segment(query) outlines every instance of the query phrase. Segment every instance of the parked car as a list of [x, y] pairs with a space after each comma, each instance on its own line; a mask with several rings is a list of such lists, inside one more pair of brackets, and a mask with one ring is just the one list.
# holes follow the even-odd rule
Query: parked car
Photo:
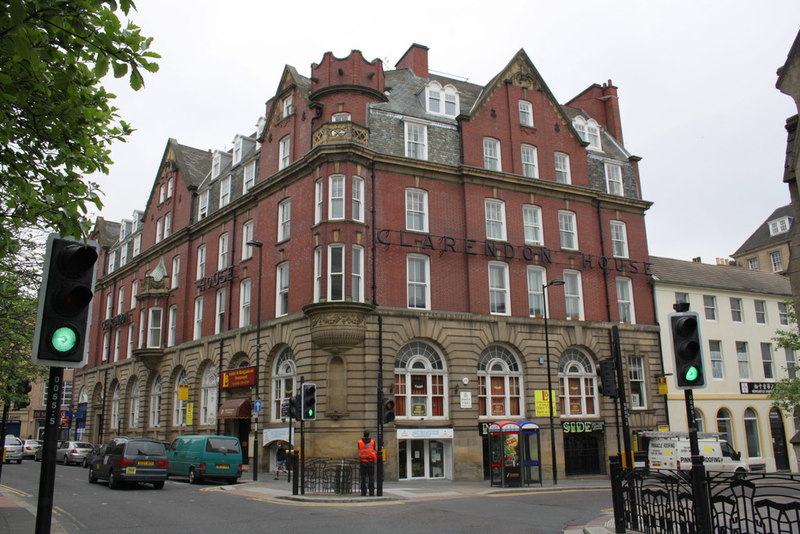
[[37, 450], [39, 450], [42, 446], [42, 441], [33, 439], [25, 439], [23, 445], [23, 454], [24, 458], [34, 459]]
[[195, 484], [205, 479], [222, 480], [231, 483], [236, 483], [242, 474], [243, 466], [243, 461], [240, 443], [238, 438], [229, 436], [205, 435], [193, 435], [189, 436], [178, 436], [168, 448], [168, 471], [170, 475], [174, 475], [187, 477], [190, 483]]
[[107, 480], [110, 489], [116, 489], [129, 482], [141, 482], [150, 483], [157, 489], [162, 489], [167, 478], [168, 461], [164, 444], [158, 440], [138, 438], [123, 438], [119, 437], [113, 439], [106, 444], [104, 454], [96, 456], [89, 465], [88, 481], [95, 484], [99, 479]]
[[64, 465], [77, 464], [82, 464], [86, 455], [92, 451], [93, 447], [91, 443], [80, 441], [62, 441], [57, 450], [56, 455], [56, 460], [61, 461]]
[[84, 468], [88, 468], [92, 461], [104, 455], [108, 444], [102, 444], [95, 447], [87, 454], [85, 456], [83, 460], [82, 465]]
[[4, 442], [4, 461], [9, 463], [14, 461], [18, 464], [22, 463], [23, 455], [23, 442], [18, 437], [11, 435], [6, 435]]

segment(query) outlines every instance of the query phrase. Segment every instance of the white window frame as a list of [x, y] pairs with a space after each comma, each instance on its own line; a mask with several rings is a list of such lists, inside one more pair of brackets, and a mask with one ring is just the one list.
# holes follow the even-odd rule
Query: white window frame
[[509, 268], [507, 264], [503, 262], [489, 261], [488, 266], [489, 308], [490, 315], [511, 315], [511, 300], [510, 291]]
[[133, 280], [131, 284], [131, 288], [130, 309], [136, 309], [137, 298], [139, 287], [139, 280]]
[[485, 220], [486, 236], [487, 240], [506, 241], [507, 237], [506, 224], [505, 201], [489, 198], [484, 199], [485, 213]]
[[549, 312], [545, 308], [544, 288], [547, 278], [545, 267], [530, 265], [527, 268], [528, 297], [529, 317], [540, 317], [544, 316]]
[[743, 310], [743, 304], [741, 298], [730, 297], [731, 321], [735, 323], [741, 323], [744, 321]]
[[358, 176], [353, 176], [351, 187], [352, 192], [351, 207], [351, 219], [360, 222], [364, 222], [364, 179]]
[[164, 217], [164, 231], [163, 235], [164, 239], [168, 238], [171, 234], [172, 213], [166, 213]]
[[279, 155], [278, 170], [281, 170], [287, 167], [291, 164], [291, 135], [287, 135], [280, 139], [279, 144]]
[[631, 408], [635, 410], [647, 409], [647, 386], [645, 378], [644, 361], [644, 357], [635, 355], [628, 358], [628, 369], [629, 385], [631, 397]]
[[427, 233], [429, 228], [428, 213], [428, 192], [417, 188], [406, 188], [405, 193], [406, 219], [406, 230], [411, 231]]
[[278, 205], [278, 242], [287, 241], [291, 236], [291, 212], [292, 202], [290, 197], [281, 201]]
[[607, 191], [610, 194], [618, 196], [624, 196], [624, 191], [622, 177], [622, 168], [620, 164], [605, 162], [605, 172]]
[[114, 334], [114, 342], [113, 361], [116, 362], [120, 360], [121, 350], [121, 329], [117, 329]]
[[168, 327], [167, 348], [176, 345], [177, 321], [177, 305], [173, 305], [169, 307], [168, 322]]
[[231, 176], [227, 176], [219, 181], [219, 207], [221, 208], [229, 204], [231, 200]]
[[713, 321], [717, 321], [717, 314], [716, 297], [712, 295], [703, 295], [704, 316], [706, 320]]
[[584, 309], [582, 291], [582, 279], [581, 272], [572, 270], [563, 270], [565, 304], [566, 320], [584, 320]]
[[419, 254], [408, 254], [406, 264], [406, 275], [407, 295], [406, 304], [409, 309], [415, 309], [430, 310], [430, 305], [431, 292], [430, 283], [430, 256]]
[[542, 216], [542, 211], [540, 206], [525, 204], [523, 207], [523, 222], [524, 240], [525, 244], [540, 246], [544, 244]]
[[118, 291], [117, 305], [117, 309], [116, 313], [117, 315], [121, 314], [124, 310], [125, 296], [125, 287], [121, 286]]
[[457, 90], [452, 84], [448, 84], [443, 87], [438, 81], [432, 81], [425, 87], [425, 103], [426, 111], [431, 114], [440, 115], [453, 118], [458, 115], [460, 107], [460, 98]]
[[254, 253], [254, 248], [246, 243], [253, 241], [254, 231], [254, 222], [251, 218], [251, 220], [245, 221], [242, 226], [242, 260], [244, 260], [252, 258]]
[[774, 381], [776, 377], [772, 344], [762, 342], [760, 344], [762, 359], [762, 367], [765, 380]]
[[762, 325], [766, 325], [768, 321], [767, 312], [767, 308], [766, 301], [755, 299], [754, 302], [755, 316], [755, 320], [756, 324]]
[[161, 405], [161, 400], [162, 386], [160, 377], [156, 377], [152, 385], [150, 392], [150, 407], [149, 426], [152, 428], [156, 428], [160, 427]]
[[560, 246], [562, 249], [573, 250], [578, 250], [579, 247], [578, 242], [577, 217], [574, 212], [566, 210], [560, 210], [558, 213], [559, 226]]
[[531, 102], [524, 100], [519, 100], [518, 105], [520, 126], [534, 127], [533, 106]]
[[198, 201], [198, 219], [203, 219], [208, 216], [209, 208], [209, 204], [210, 190], [205, 190], [199, 194]]
[[351, 114], [348, 112], [338, 112], [332, 114], [332, 122], [351, 122]]
[[239, 326], [240, 328], [248, 326], [251, 324], [251, 316], [252, 282], [251, 278], [246, 278], [241, 280], [239, 290]]
[[483, 160], [485, 169], [498, 172], [502, 172], [501, 145], [499, 140], [491, 137], [483, 137]]
[[196, 280], [199, 280], [205, 277], [206, 267], [206, 254], [207, 250], [205, 244], [200, 244], [197, 249], [196, 274]]
[[351, 252], [351, 297], [353, 302], [364, 302], [364, 247], [357, 245], [353, 245]]
[[623, 258], [628, 258], [629, 256], [626, 223], [622, 221], [612, 220], [610, 223], [610, 228], [612, 247], [612, 252], [614, 257]]
[[405, 157], [421, 160], [428, 160], [428, 146], [427, 125], [421, 123], [410, 121], [405, 121]]
[[227, 298], [227, 287], [222, 287], [217, 290], [215, 298], [215, 334], [218, 334], [224, 331], [225, 325], [226, 308], [227, 308], [226, 302]]
[[616, 282], [617, 301], [618, 305], [619, 321], [625, 323], [636, 324], [632, 279], [625, 277], [617, 277]]
[[523, 176], [531, 178], [539, 178], [538, 154], [538, 150], [536, 146], [528, 144], [521, 144], [521, 160], [523, 173]]
[[780, 251], [774, 251], [769, 254], [770, 262], [773, 272], [780, 272], [784, 270], [783, 265], [782, 255]]
[[293, 95], [289, 94], [282, 101], [282, 118], [285, 118], [294, 113]]
[[[329, 302], [344, 300], [345, 294], [345, 275], [346, 271], [345, 266], [345, 251], [344, 244], [340, 243], [336, 243], [328, 245], [328, 278], [327, 297]], [[334, 265], [334, 251], [338, 251], [336, 252], [341, 261]], [[334, 287], [338, 285], [340, 289], [337, 294], [334, 294]], [[338, 284], [333, 283], [338, 280]]]
[[722, 352], [722, 344], [721, 340], [709, 340], [709, 351], [712, 374], [712, 378], [715, 380], [724, 380], [725, 376], [725, 364]]
[[133, 255], [134, 257], [140, 254], [141, 250], [141, 238], [142, 238], [141, 234], [134, 236], [133, 243]]
[[329, 195], [328, 208], [328, 220], [343, 220], [345, 217], [345, 190], [346, 180], [344, 175], [336, 174], [329, 177], [328, 191]]
[[322, 261], [322, 248], [317, 246], [314, 250], [314, 293], [313, 297], [315, 302], [319, 302], [322, 295], [322, 278], [323, 274]]
[[[155, 243], [160, 243], [163, 239], [163, 222], [162, 218], [158, 218], [156, 222]], [[109, 262], [109, 272], [113, 272], [114, 268], [114, 254], [111, 254]]]
[[181, 369], [180, 373], [176, 379], [173, 395], [173, 426], [180, 427], [186, 427], [187, 405], [188, 401], [180, 400], [179, 397], [180, 385], [189, 385], [185, 371]]
[[789, 318], [788, 307], [785, 302], [777, 302], [778, 310], [779, 324], [782, 326], [789, 326]]
[[252, 161], [243, 166], [243, 194], [248, 192], [250, 190], [255, 186], [256, 178], [256, 161]]
[[747, 380], [751, 378], [751, 374], [749, 356], [747, 342], [743, 341], [736, 341], [735, 344], [736, 347], [737, 361], [740, 379]]
[[220, 175], [221, 171], [221, 154], [219, 151], [215, 151], [212, 157], [212, 161], [211, 178], [214, 179]]
[[180, 255], [175, 255], [172, 260], [171, 279], [170, 277], [171, 284], [170, 289], [174, 289], [179, 286], [180, 276], [180, 271], [181, 259]]
[[324, 200], [324, 186], [323, 179], [321, 178], [315, 181], [315, 210], [314, 223], [317, 224], [321, 222], [323, 218]]
[[571, 179], [570, 158], [568, 154], [561, 152], [554, 152], [555, 177], [556, 183], [571, 184]]
[[147, 348], [161, 348], [161, 334], [163, 326], [163, 309], [160, 307], [153, 307], [148, 309], [148, 325]]
[[204, 297], [199, 295], [194, 301], [193, 330], [193, 340], [199, 340], [202, 336]]
[[203, 374], [201, 386], [201, 403], [200, 425], [212, 425], [216, 423], [217, 415], [217, 404], [218, 386], [219, 380], [217, 372], [213, 365], [209, 365], [205, 370]]
[[237, 135], [234, 140], [233, 144], [232, 155], [232, 165], [236, 165], [242, 160], [243, 144], [242, 137]]
[[229, 245], [229, 235], [226, 231], [219, 236], [218, 243], [218, 259], [217, 270], [220, 271], [228, 267]]
[[785, 216], [768, 222], [770, 236], [773, 236], [788, 232], [791, 227], [792, 218], [788, 216]]
[[288, 314], [289, 296], [289, 262], [287, 261], [279, 264], [276, 268], [276, 293], [275, 314], [277, 318]]

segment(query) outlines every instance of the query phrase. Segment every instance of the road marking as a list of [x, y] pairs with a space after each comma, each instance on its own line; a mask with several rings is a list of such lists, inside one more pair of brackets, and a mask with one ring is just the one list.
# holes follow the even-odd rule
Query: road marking
[[59, 515], [63, 515], [71, 521], [82, 529], [87, 527], [81, 522], [71, 514], [62, 508], [54, 505], [53, 510]]
[[25, 497], [31, 497], [32, 495], [28, 493], [21, 490], [4, 485], [0, 485], [0, 488], [2, 488], [11, 492], [17, 495]]
[[295, 501], [283, 499], [250, 497], [248, 500], [273, 504], [292, 506], [307, 506], [330, 507], [353, 507], [376, 506], [402, 505], [402, 502], [366, 502], [362, 503], [358, 502], [322, 502], [300, 501]]
[[610, 488], [596, 489], [565, 489], [541, 490], [522, 492], [507, 492], [491, 494], [483, 494], [486, 496], [496, 498], [496, 497], [515, 496], [528, 495], [551, 494], [582, 492], [609, 492]]

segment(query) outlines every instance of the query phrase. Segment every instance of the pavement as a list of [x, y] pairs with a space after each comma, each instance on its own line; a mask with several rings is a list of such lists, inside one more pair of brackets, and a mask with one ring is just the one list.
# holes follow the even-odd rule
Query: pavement
[[[454, 481], [450, 480], [384, 481], [382, 496], [339, 495], [323, 494], [292, 495], [292, 484], [283, 476], [275, 481], [273, 473], [259, 473], [258, 480], [253, 482], [251, 473], [246, 472], [237, 485], [204, 485], [201, 491], [221, 491], [249, 498], [274, 502], [340, 503], [345, 504], [371, 503], [376, 504], [408, 501], [498, 495], [506, 493], [566, 492], [579, 490], [604, 489], [610, 491], [610, 480], [606, 477], [570, 478], [559, 480], [557, 485], [546, 479], [542, 485], [506, 488], [490, 486], [488, 481]], [[0, 534], [26, 534], [35, 532], [36, 513], [35, 500], [26, 494], [8, 486], [0, 485]], [[614, 532], [613, 515], [609, 509], [608, 515], [602, 515], [585, 525], [572, 526], [564, 530], [562, 534], [609, 534]], [[67, 534], [58, 521], [57, 512], [53, 512], [50, 534]]]

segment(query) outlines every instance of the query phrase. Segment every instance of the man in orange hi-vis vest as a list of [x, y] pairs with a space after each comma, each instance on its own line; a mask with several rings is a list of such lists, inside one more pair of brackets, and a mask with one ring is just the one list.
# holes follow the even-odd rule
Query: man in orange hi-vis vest
[[370, 437], [369, 431], [364, 431], [362, 439], [358, 441], [360, 468], [361, 495], [366, 497], [368, 488], [370, 497], [374, 495], [374, 489], [375, 467], [377, 460], [377, 454], [376, 443]]

